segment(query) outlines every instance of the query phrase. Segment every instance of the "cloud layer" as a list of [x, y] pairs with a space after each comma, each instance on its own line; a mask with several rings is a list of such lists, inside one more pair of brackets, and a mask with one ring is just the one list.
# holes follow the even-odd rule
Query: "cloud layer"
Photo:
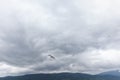
[[[5, 0], [0, 2], [0, 40], [0, 65], [3, 66], [0, 70], [0, 76], [16, 75], [32, 73], [63, 72], [67, 71], [68, 72], [75, 72], [92, 73], [90, 74], [98, 73], [104, 71], [116, 69], [120, 68], [119, 60], [120, 56], [119, 43], [120, 45], [120, 26], [119, 28], [120, 12], [119, 10], [120, 6], [120, 0], [90, 0], [92, 1], [86, 0], [45, 0], [14, 0], [8, 1], [10, 0]], [[56, 59], [52, 59], [49, 55], [53, 56]]]

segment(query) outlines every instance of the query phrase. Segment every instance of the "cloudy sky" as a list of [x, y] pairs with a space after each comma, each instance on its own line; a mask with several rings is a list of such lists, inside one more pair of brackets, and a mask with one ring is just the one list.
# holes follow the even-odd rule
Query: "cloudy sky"
[[21, 75], [25, 74], [40, 73], [50, 73], [67, 72], [71, 72], [75, 73], [75, 72], [95, 74], [98, 73], [111, 70], [120, 70], [120, 13], [120, 0], [0, 0], [0, 76]]

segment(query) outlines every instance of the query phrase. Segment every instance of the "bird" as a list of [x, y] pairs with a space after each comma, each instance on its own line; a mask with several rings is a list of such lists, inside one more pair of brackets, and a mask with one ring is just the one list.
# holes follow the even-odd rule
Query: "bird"
[[55, 60], [56, 58], [52, 55], [48, 55], [51, 59]]

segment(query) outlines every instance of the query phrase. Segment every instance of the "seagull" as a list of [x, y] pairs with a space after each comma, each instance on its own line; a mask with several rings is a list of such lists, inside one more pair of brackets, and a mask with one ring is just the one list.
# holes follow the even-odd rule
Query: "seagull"
[[52, 55], [48, 55], [51, 59], [55, 60], [56, 58]]

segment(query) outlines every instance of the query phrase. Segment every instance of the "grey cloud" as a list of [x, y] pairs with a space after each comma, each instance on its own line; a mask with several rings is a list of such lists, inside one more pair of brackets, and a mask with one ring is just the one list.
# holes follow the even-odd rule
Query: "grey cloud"
[[[0, 62], [4, 62], [8, 65], [21, 68], [23, 67], [28, 70], [26, 70], [21, 72], [17, 72], [17, 74], [23, 74], [39, 72], [60, 72], [64, 71], [77, 72], [90, 72], [94, 73], [107, 70], [106, 69], [106, 67], [112, 69], [118, 68], [119, 66], [116, 59], [114, 62], [108, 63], [102, 63], [102, 61], [106, 61], [105, 57], [98, 55], [99, 54], [99, 50], [103, 50], [103, 52], [109, 50], [113, 49], [119, 53], [119, 33], [120, 35], [119, 30], [120, 30], [119, 25], [119, 14], [115, 14], [114, 12], [118, 13], [117, 9], [113, 12], [112, 13], [113, 9], [111, 9], [112, 5], [110, 5], [102, 0], [101, 3], [98, 3], [94, 0], [90, 1], [86, 0], [85, 1], [79, 0], [69, 0], [71, 1], [65, 0], [67, 1], [61, 0], [62, 1], [56, 0], [30, 0], [32, 1], [26, 0], [21, 0], [16, 1], [12, 0], [13, 1], [4, 0], [6, 1], [0, 1], [2, 3], [6, 6], [2, 5], [3, 8], [0, 8], [1, 15], [0, 22], [1, 20], [0, 27]], [[56, 59], [52, 61], [48, 58], [48, 55], [53, 55], [57, 58]], [[109, 0], [111, 1], [105, 0], [112, 4], [112, 1], [113, 0]], [[102, 3], [104, 3], [103, 7], [101, 7]], [[96, 51], [94, 54], [91, 52]], [[112, 63], [114, 63], [115, 61], [116, 65]], [[118, 2], [116, 1], [118, 0], [114, 1], [113, 2]], [[117, 8], [116, 6], [113, 8]], [[113, 64], [113, 66], [109, 65]], [[117, 55], [116, 53], [114, 56]], [[110, 60], [111, 62], [111, 59], [107, 59]], [[103, 9], [104, 6], [105, 9]], [[12, 72], [11, 75], [13, 75]], [[109, 8], [110, 10], [107, 9]]]

